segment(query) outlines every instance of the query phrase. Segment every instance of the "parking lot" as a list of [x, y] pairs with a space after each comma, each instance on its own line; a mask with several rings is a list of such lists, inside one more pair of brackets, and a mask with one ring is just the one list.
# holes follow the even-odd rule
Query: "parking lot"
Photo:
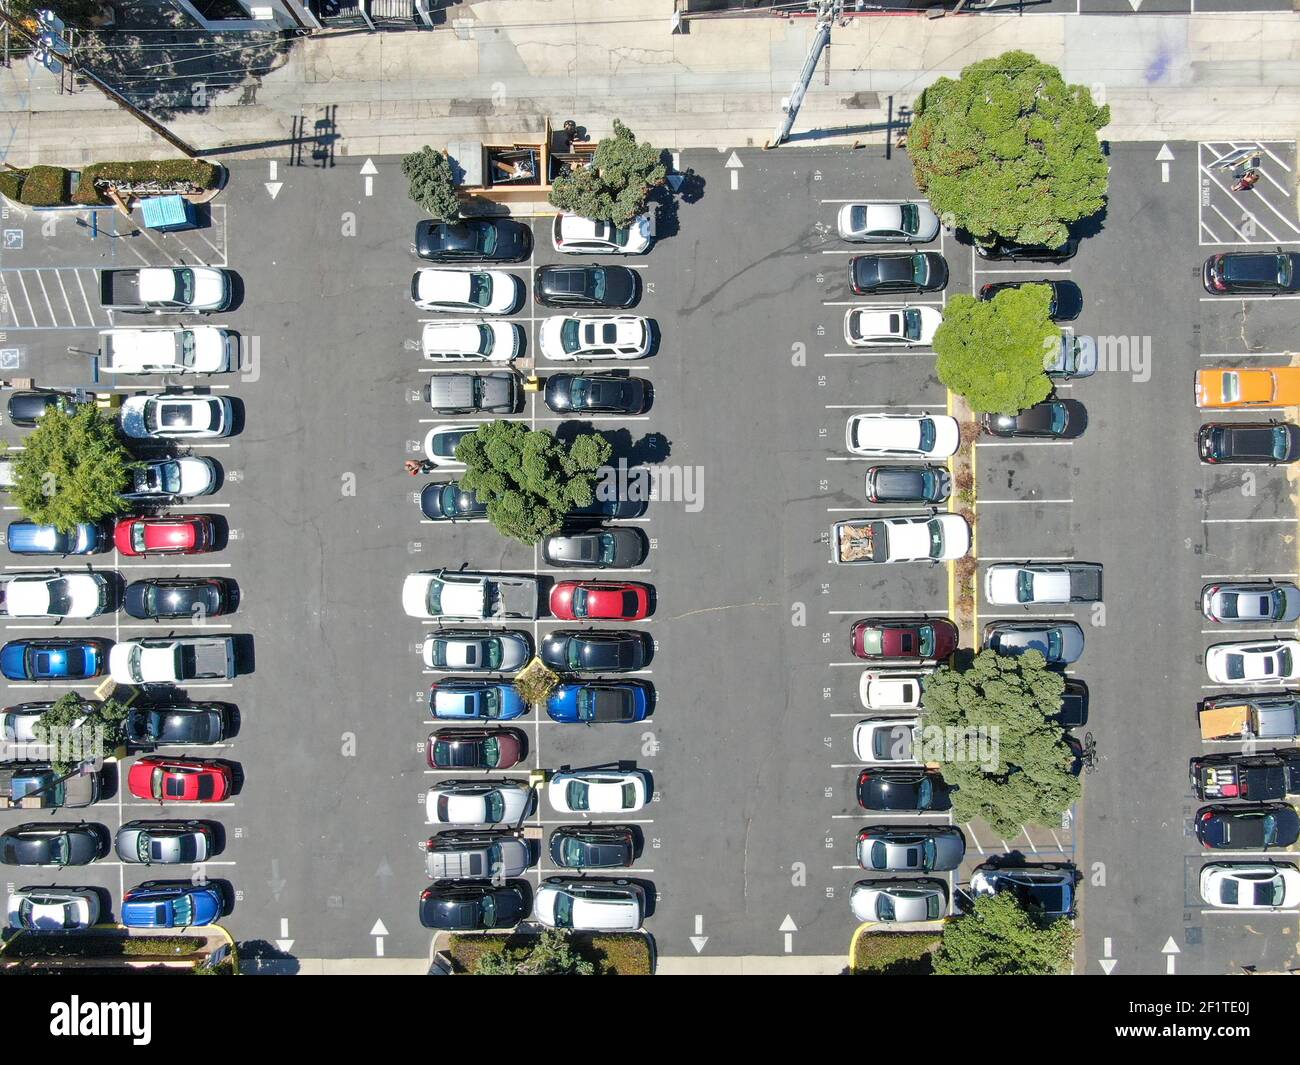
[[[630, 464], [665, 468], [672, 484], [636, 523], [652, 541], [648, 561], [623, 577], [654, 585], [654, 716], [639, 725], [580, 728], [528, 717], [526, 769], [631, 762], [652, 774], [654, 800], [632, 818], [646, 841], [632, 874], [658, 899], [647, 925], [663, 955], [838, 954], [852, 932], [853, 837], [869, 818], [856, 806], [850, 730], [862, 715], [847, 630], [856, 616], [951, 613], [947, 568], [913, 565], [851, 569], [830, 564], [826, 528], [837, 518], [882, 511], [863, 505], [862, 460], [846, 456], [843, 423], [855, 411], [943, 413], [948, 402], [930, 353], [851, 355], [842, 344], [843, 311], [854, 302], [833, 220], [840, 200], [914, 195], [907, 156], [806, 148], [788, 153], [683, 151], [698, 196], [660, 213], [657, 246], [633, 261], [646, 287], [636, 311], [660, 323], [659, 351], [627, 368], [653, 384], [654, 404], [643, 417], [592, 421]], [[219, 624], [255, 640], [256, 668], [211, 697], [239, 706], [240, 730], [216, 756], [239, 764], [243, 785], [228, 805], [204, 813], [224, 825], [227, 845], [207, 873], [230, 883], [234, 905], [224, 924], [266, 957], [423, 956], [429, 935], [418, 923], [427, 788], [428, 682], [417, 651], [427, 628], [403, 615], [398, 593], [407, 572], [442, 567], [552, 575], [533, 549], [506, 540], [483, 522], [444, 527], [421, 520], [417, 482], [402, 470], [436, 420], [422, 400], [421, 313], [408, 299], [415, 220], [396, 158], [379, 158], [370, 196], [356, 158], [328, 170], [282, 167], [279, 196], [265, 193], [266, 164], [236, 164], [209, 227], [162, 251], [134, 236], [89, 235], [62, 222], [46, 237], [36, 216], [3, 220], [24, 237], [0, 255], [7, 376], [34, 376], [39, 386], [98, 387], [85, 354], [106, 320], [88, 286], [89, 318], [73, 281], [106, 264], [227, 262], [242, 280], [242, 302], [221, 318], [256, 356], [236, 375], [212, 380], [242, 401], [243, 432], [204, 450], [224, 467], [222, 491], [193, 509], [227, 518], [231, 541], [219, 555], [180, 563], [95, 562], [124, 572], [228, 574], [240, 583], [240, 609]], [[1077, 333], [1128, 338], [1127, 360], [1061, 392], [1087, 408], [1087, 432], [1069, 444], [982, 441], [977, 448], [979, 562], [1063, 558], [1104, 563], [1107, 601], [1100, 619], [1076, 607], [1088, 644], [1075, 670], [1088, 684], [1100, 765], [1068, 821], [1003, 841], [981, 825], [965, 825], [968, 869], [999, 852], [1078, 864], [1083, 875], [1080, 968], [1117, 958], [1119, 972], [1163, 971], [1165, 940], [1175, 938], [1178, 970], [1216, 972], [1278, 960], [1294, 948], [1286, 916], [1251, 921], [1203, 911], [1191, 872], [1202, 860], [1191, 831], [1186, 759], [1201, 750], [1194, 709], [1207, 684], [1200, 656], [1213, 638], [1194, 603], [1208, 578], [1296, 572], [1295, 507], [1285, 471], [1209, 469], [1196, 461], [1192, 372], [1210, 356], [1233, 362], [1287, 361], [1289, 301], [1209, 298], [1200, 286], [1203, 146], [1174, 143], [1170, 182], [1159, 180], [1158, 145], [1112, 147], [1111, 209], [1070, 263], [994, 275], [946, 231], [938, 243], [952, 270], [948, 288], [931, 302], [1017, 275], [1073, 278], [1085, 294]], [[110, 827], [148, 813], [118, 789], [86, 815]], [[113, 891], [147, 878], [106, 860], [77, 876]], [[532, 392], [520, 418], [549, 429], [561, 424]], [[517, 275], [556, 258], [540, 218], [535, 256]], [[520, 314], [533, 353], [541, 311], [529, 300]], [[533, 825], [548, 833], [560, 819], [542, 795]], [[129, 619], [99, 619], [103, 636], [130, 638]], [[556, 624], [544, 618], [527, 626], [535, 641]], [[51, 696], [14, 689], [5, 704]]]

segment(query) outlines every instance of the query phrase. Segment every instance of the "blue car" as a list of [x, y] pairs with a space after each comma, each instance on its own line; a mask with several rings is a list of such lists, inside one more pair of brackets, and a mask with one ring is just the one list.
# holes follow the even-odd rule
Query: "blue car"
[[121, 923], [127, 927], [146, 928], [178, 928], [209, 925], [220, 917], [224, 906], [223, 894], [215, 887], [207, 885], [195, 885], [188, 881], [149, 881], [124, 893], [120, 916]]
[[645, 681], [632, 680], [615, 682], [566, 683], [555, 687], [548, 700], [547, 713], [552, 719], [561, 723], [631, 723], [644, 720], [649, 712], [653, 698], [651, 686]]
[[520, 717], [528, 712], [528, 705], [510, 683], [504, 682], [450, 678], [431, 683], [429, 695], [429, 709], [435, 719], [459, 721], [508, 720]]
[[59, 638], [10, 641], [0, 648], [0, 671], [8, 680], [23, 681], [83, 680], [103, 675], [106, 666], [108, 645], [106, 641], [94, 639]]
[[9, 524], [7, 532], [7, 545], [10, 551], [18, 554], [39, 555], [78, 555], [95, 553], [106, 550], [112, 545], [104, 528], [96, 524], [86, 523], [79, 524], [70, 533], [63, 533], [52, 525], [42, 525], [27, 521], [16, 521]]

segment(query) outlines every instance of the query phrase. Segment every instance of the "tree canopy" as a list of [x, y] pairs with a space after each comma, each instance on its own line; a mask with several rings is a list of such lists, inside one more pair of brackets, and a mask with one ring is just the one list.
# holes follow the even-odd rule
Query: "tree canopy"
[[532, 430], [521, 422], [498, 420], [485, 425], [463, 438], [456, 448], [456, 458], [468, 467], [460, 479], [461, 487], [471, 491], [485, 504], [489, 521], [503, 534], [533, 545], [543, 536], [558, 531], [570, 510], [593, 503], [597, 472], [611, 457], [612, 445], [603, 437], [595, 433], [579, 434], [567, 445], [546, 430]]
[[58, 774], [72, 773], [79, 764], [108, 756], [122, 744], [127, 706], [111, 699], [100, 702], [87, 702], [74, 691], [63, 695], [40, 716], [33, 730], [40, 742], [54, 745], [55, 757], [51, 764]]
[[1032, 650], [1014, 657], [987, 650], [979, 652], [963, 672], [944, 665], [924, 682], [925, 725], [956, 729], [962, 736], [984, 730], [997, 757], [975, 758], [959, 743], [952, 753], [957, 757], [943, 762], [943, 778], [958, 788], [952, 796], [954, 816], [959, 823], [981, 818], [1006, 838], [1014, 838], [1026, 824], [1053, 826], [1081, 795], [1081, 783], [1073, 772], [1074, 756], [1066, 744], [1061, 726], [1050, 718], [1060, 712], [1064, 683], [1061, 673], [1048, 669], [1042, 653]]
[[449, 160], [445, 155], [426, 145], [419, 151], [402, 156], [401, 166], [404, 175], [408, 178], [410, 198], [437, 221], [454, 221], [460, 217], [460, 206], [456, 191], [456, 184]]
[[1046, 361], [1060, 341], [1061, 329], [1048, 315], [1052, 292], [1048, 285], [1029, 285], [998, 292], [992, 300], [984, 301], [965, 294], [954, 295], [946, 305], [942, 321], [933, 339], [938, 376], [945, 386], [964, 397], [975, 412], [1015, 413], [1047, 398], [1053, 387], [1045, 372]]
[[473, 975], [597, 975], [597, 966], [574, 951], [567, 931], [547, 930], [524, 946], [484, 952], [479, 958], [472, 971]]
[[82, 404], [69, 413], [52, 406], [25, 440], [25, 449], [14, 456], [15, 485], [11, 494], [18, 507], [34, 522], [52, 525], [67, 533], [83, 522], [95, 522], [125, 510], [127, 505], [119, 493], [125, 490], [132, 461], [118, 435], [115, 424], [93, 404]]
[[625, 226], [644, 211], [649, 191], [664, 182], [668, 171], [662, 160], [664, 152], [647, 142], [638, 143], [632, 131], [615, 118], [613, 136], [599, 141], [590, 165], [555, 177], [549, 199], [558, 208], [584, 217]]
[[972, 912], [949, 920], [945, 923], [940, 948], [931, 956], [935, 975], [1058, 975], [1068, 972], [1077, 934], [1069, 920], [1063, 917], [1046, 924], [1021, 906], [1013, 894], [1001, 892], [995, 895], [977, 897]]
[[1108, 106], [1096, 106], [1086, 86], [1065, 84], [1059, 70], [1024, 51], [1013, 51], [965, 67], [959, 79], [939, 78], [921, 93], [907, 139], [916, 181], [944, 222], [964, 229], [983, 243], [996, 235], [1028, 244], [1058, 246], [1066, 240], [1070, 223], [1095, 215], [1105, 204], [1109, 171], [1097, 134], [1111, 120]]

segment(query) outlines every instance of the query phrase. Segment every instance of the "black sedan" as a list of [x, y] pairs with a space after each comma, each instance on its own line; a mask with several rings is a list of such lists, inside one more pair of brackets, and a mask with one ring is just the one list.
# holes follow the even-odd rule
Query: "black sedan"
[[639, 278], [632, 269], [618, 265], [606, 266], [598, 264], [580, 266], [556, 265], [538, 267], [534, 274], [534, 298], [539, 305], [557, 307], [629, 308], [638, 303], [640, 292]]
[[603, 374], [574, 374], [562, 373], [550, 376], [546, 381], [544, 396], [547, 407], [557, 414], [596, 414], [601, 413], [634, 415], [643, 413], [647, 405], [647, 390], [645, 381], [613, 373]]
[[145, 620], [178, 619], [190, 619], [221, 616], [230, 612], [234, 602], [231, 585], [224, 578], [154, 578], [132, 582], [127, 587], [124, 594], [123, 608], [130, 617]]
[[1070, 423], [1069, 411], [1064, 402], [1057, 400], [1046, 400], [1015, 414], [984, 414], [982, 423], [985, 430], [998, 437], [1057, 438], [1065, 436], [1069, 429]]
[[640, 529], [617, 527], [582, 533], [553, 535], [545, 538], [541, 548], [542, 557], [548, 564], [559, 567], [596, 568], [628, 568], [640, 565], [646, 558], [648, 551], [648, 540]]
[[531, 230], [528, 226], [509, 218], [478, 218], [446, 222], [422, 221], [417, 224], [412, 250], [422, 259], [438, 263], [515, 263], [526, 259], [531, 255], [533, 243]]
[[1201, 461], [1207, 464], [1230, 464], [1234, 463], [1273, 464], [1290, 463], [1300, 457], [1300, 427], [1290, 423], [1272, 421], [1260, 423], [1210, 423], [1202, 426], [1198, 434], [1198, 450]]
[[862, 770], [857, 781], [857, 800], [864, 809], [881, 811], [904, 810], [926, 811], [946, 809], [948, 804], [948, 789], [939, 772], [921, 767], [873, 767]]
[[644, 633], [586, 629], [588, 630], [554, 630], [543, 639], [540, 650], [540, 656], [547, 667], [560, 672], [588, 673], [636, 671], [646, 667], [650, 658], [649, 643]]
[[989, 283], [982, 286], [977, 294], [981, 301], [990, 301], [1001, 291], [1020, 288], [1029, 285], [1046, 285], [1051, 291], [1048, 312], [1050, 317], [1056, 321], [1072, 321], [1081, 313], [1083, 304], [1082, 294], [1077, 284], [1071, 281], [1057, 281], [1045, 279]]
[[71, 413], [78, 405], [77, 401], [71, 394], [57, 391], [38, 390], [14, 392], [8, 403], [8, 415], [10, 423], [19, 428], [33, 428], [49, 410], [56, 407], [66, 413]]
[[98, 824], [63, 822], [38, 822], [18, 825], [0, 835], [0, 862], [6, 865], [27, 866], [51, 865], [55, 866], [86, 865], [107, 855], [110, 844], [108, 831]]
[[587, 825], [561, 826], [552, 832], [549, 841], [549, 853], [554, 866], [566, 869], [598, 869], [627, 867], [632, 865], [636, 854], [636, 837], [633, 829], [628, 825]]
[[853, 257], [849, 264], [850, 286], [856, 294], [872, 294], [933, 291], [943, 289], [948, 282], [948, 266], [943, 256], [935, 252], [917, 252], [902, 254], [870, 254]]
[[420, 497], [420, 508], [425, 517], [434, 521], [452, 521], [484, 517], [487, 512], [486, 504], [479, 501], [474, 493], [461, 489], [457, 481], [449, 482], [431, 482], [422, 489]]
[[1280, 803], [1264, 803], [1256, 805], [1227, 806], [1206, 806], [1197, 811], [1195, 826], [1197, 838], [1207, 848], [1216, 849], [1265, 850], [1273, 848], [1285, 848], [1295, 843], [1300, 836], [1300, 817], [1291, 805]]
[[1203, 285], [1210, 294], [1226, 294], [1233, 293], [1274, 295], [1300, 291], [1300, 253], [1276, 252], [1264, 253], [1258, 252], [1220, 253], [1207, 258], [1203, 268]]
[[926, 503], [937, 504], [947, 501], [951, 492], [951, 478], [947, 470], [942, 467], [933, 465], [881, 465], [869, 467], [865, 476], [865, 492], [867, 500], [872, 503]]
[[509, 880], [500, 885], [487, 881], [468, 881], [438, 881], [422, 892], [420, 899], [420, 922], [426, 928], [450, 931], [465, 931], [510, 928], [527, 918], [531, 910], [530, 890], [524, 881]]
[[975, 253], [985, 260], [1027, 261], [1042, 262], [1063, 262], [1073, 257], [1077, 251], [1078, 241], [1071, 236], [1063, 244], [1053, 247], [1025, 244], [996, 237], [991, 244], [975, 244]]
[[601, 487], [598, 483], [595, 498], [592, 503], [584, 507], [577, 507], [569, 512], [571, 518], [632, 519], [642, 517], [648, 508], [648, 499], [627, 499], [616, 497], [602, 498]]
[[128, 710], [124, 723], [125, 733], [128, 744], [138, 747], [152, 747], [160, 745], [207, 744], [220, 742], [225, 738], [228, 727], [227, 712], [220, 703], [196, 703], [198, 704], [156, 707], [133, 707]]
[[1067, 678], [1059, 712], [1052, 719], [1066, 730], [1086, 726], [1088, 717], [1089, 691], [1085, 683], [1074, 678]]

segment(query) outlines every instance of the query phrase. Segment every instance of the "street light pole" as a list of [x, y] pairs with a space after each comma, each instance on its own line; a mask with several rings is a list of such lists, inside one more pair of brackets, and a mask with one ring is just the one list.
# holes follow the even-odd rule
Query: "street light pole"
[[804, 65], [787, 99], [782, 102], [782, 109], [785, 116], [772, 141], [765, 144], [764, 148], [776, 148], [788, 140], [805, 95], [822, 54], [830, 42], [831, 30], [834, 22], [841, 14], [842, 0], [818, 0], [817, 27]]

